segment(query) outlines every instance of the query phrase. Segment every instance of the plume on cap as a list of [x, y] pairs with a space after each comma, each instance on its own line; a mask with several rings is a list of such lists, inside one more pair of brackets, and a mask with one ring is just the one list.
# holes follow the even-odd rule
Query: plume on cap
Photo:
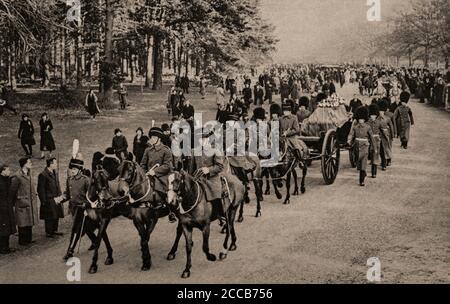
[[76, 159], [79, 152], [79, 148], [80, 146], [79, 141], [78, 139], [74, 139], [72, 149], [72, 158], [75, 159]]

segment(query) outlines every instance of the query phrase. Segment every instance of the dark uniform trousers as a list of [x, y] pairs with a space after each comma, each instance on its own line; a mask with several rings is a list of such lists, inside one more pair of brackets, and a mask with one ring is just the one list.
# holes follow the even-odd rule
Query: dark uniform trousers
[[8, 249], [9, 247], [9, 236], [0, 236], [0, 252]]
[[59, 223], [59, 219], [46, 219], [45, 222], [45, 230], [46, 234], [53, 234], [58, 231]]
[[22, 245], [27, 245], [31, 243], [32, 241], [32, 226], [28, 226], [26, 227], [18, 227], [19, 240], [19, 244]]

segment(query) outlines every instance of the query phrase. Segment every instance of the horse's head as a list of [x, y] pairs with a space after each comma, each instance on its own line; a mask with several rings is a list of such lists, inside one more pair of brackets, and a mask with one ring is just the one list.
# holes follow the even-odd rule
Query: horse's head
[[175, 172], [169, 175], [168, 182], [169, 191], [168, 192], [168, 203], [176, 208], [177, 208], [184, 193], [186, 188], [186, 180], [187, 176], [184, 170], [179, 171], [181, 172]]
[[110, 190], [108, 181], [109, 179], [108, 173], [99, 165], [98, 165], [96, 170], [93, 174], [93, 184], [95, 188], [96, 193], [100, 202], [105, 204], [105, 206], [109, 204], [113, 197]]
[[130, 193], [130, 188], [136, 176], [137, 172], [137, 165], [136, 163], [131, 161], [125, 160], [120, 165], [118, 169], [119, 173], [119, 177], [118, 194], [122, 196], [128, 196]]

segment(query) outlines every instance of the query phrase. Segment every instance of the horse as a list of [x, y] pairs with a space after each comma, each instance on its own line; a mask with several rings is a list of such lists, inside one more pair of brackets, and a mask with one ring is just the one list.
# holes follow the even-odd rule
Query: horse
[[119, 175], [118, 193], [124, 197], [129, 198], [127, 206], [127, 211], [126, 216], [133, 221], [135, 227], [139, 233], [143, 264], [141, 271], [149, 271], [152, 265], [151, 256], [149, 248], [149, 244], [150, 236], [154, 229], [159, 219], [168, 216], [170, 211], [167, 206], [160, 208], [155, 208], [154, 204], [163, 206], [165, 199], [161, 194], [154, 190], [154, 186], [152, 182], [145, 172], [136, 162], [126, 160], [121, 163], [118, 169]]
[[[222, 182], [227, 185], [230, 202], [229, 208], [225, 210], [220, 200], [211, 202], [207, 201], [204, 189], [202, 187], [201, 182], [190, 175], [183, 170], [179, 172], [175, 172], [169, 176], [169, 183], [168, 202], [172, 207], [176, 216], [179, 220], [175, 241], [167, 257], [168, 260], [174, 260], [178, 249], [178, 245], [182, 234], [184, 234], [186, 242], [187, 262], [181, 278], [190, 278], [192, 265], [191, 254], [193, 245], [192, 236], [193, 228], [197, 228], [201, 230], [203, 234], [203, 250], [208, 261], [214, 262], [218, 259], [214, 254], [210, 253], [209, 246], [210, 224], [222, 216], [226, 218], [226, 234], [223, 246], [224, 250], [219, 255], [220, 260], [226, 259], [228, 252], [237, 250], [237, 238], [234, 225], [237, 210], [244, 200], [244, 188], [242, 184], [236, 177], [231, 175], [226, 177], [226, 183], [222, 178]], [[231, 236], [231, 242], [229, 246], [227, 245]]]
[[[282, 142], [285, 151], [280, 160], [280, 163], [274, 166], [266, 168], [268, 172], [266, 175], [268, 174], [272, 180], [277, 198], [282, 200], [282, 194], [277, 190], [283, 186], [282, 180], [286, 179], [286, 187], [287, 191], [285, 199], [283, 204], [290, 204], [291, 192], [290, 194], [291, 179], [293, 176], [295, 186], [294, 190], [293, 195], [299, 195], [298, 178], [297, 173], [295, 170], [298, 166], [302, 171], [302, 177], [300, 190], [303, 195], [306, 191], [305, 182], [308, 168], [307, 163], [308, 160], [305, 158], [298, 159], [293, 152], [290, 147], [287, 147], [286, 143]], [[268, 182], [266, 192], [267, 194], [268, 188], [270, 192], [270, 190]]]

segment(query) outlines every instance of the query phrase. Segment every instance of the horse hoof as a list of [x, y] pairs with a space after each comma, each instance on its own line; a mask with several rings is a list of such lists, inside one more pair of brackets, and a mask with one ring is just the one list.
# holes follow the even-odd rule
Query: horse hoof
[[254, 216], [257, 218], [262, 216], [261, 211], [257, 211], [256, 215]]
[[264, 194], [265, 195], [270, 195], [270, 193], [271, 195], [270, 190], [266, 190]]
[[299, 195], [299, 191], [297, 190], [295, 190], [293, 194], [294, 196], [298, 196]]
[[227, 254], [223, 253], [222, 254], [221, 252], [219, 257], [221, 261], [226, 259], [227, 258]]
[[106, 266], [111, 265], [114, 263], [114, 259], [112, 257], [108, 257], [105, 261], [105, 265], [108, 265]]
[[67, 254], [63, 257], [63, 261], [66, 262], [71, 258], [73, 257], [73, 254], [67, 253], [69, 254]]
[[306, 192], [306, 188], [302, 188], [301, 191], [302, 195], [303, 194]]
[[229, 249], [229, 251], [236, 251], [237, 249], [237, 248], [236, 244], [232, 244]]
[[207, 255], [207, 260], [213, 262], [214, 262], [218, 259], [217, 258], [214, 254], [211, 254]]
[[174, 260], [176, 256], [176, 254], [173, 254], [169, 253], [167, 257], [167, 260], [170, 261]]
[[90, 274], [94, 274], [97, 273], [98, 269], [98, 266], [91, 266], [88, 273]]
[[240, 216], [237, 221], [238, 223], [242, 223], [244, 221], [244, 217], [242, 216]]
[[249, 197], [246, 197], [245, 200], [245, 204], [249, 204], [250, 202], [250, 201]]
[[277, 199], [280, 199], [278, 200], [282, 199], [282, 194], [281, 193], [277, 193], [276, 195]]
[[190, 271], [184, 271], [181, 277], [184, 279], [186, 279], [190, 277]]
[[264, 197], [262, 196], [257, 199], [261, 202], [265, 201], [264, 200]]
[[141, 271], [149, 271], [151, 267], [151, 265], [144, 265], [141, 267]]
[[286, 200], [283, 204], [285, 205], [289, 205], [290, 204], [290, 200]]

